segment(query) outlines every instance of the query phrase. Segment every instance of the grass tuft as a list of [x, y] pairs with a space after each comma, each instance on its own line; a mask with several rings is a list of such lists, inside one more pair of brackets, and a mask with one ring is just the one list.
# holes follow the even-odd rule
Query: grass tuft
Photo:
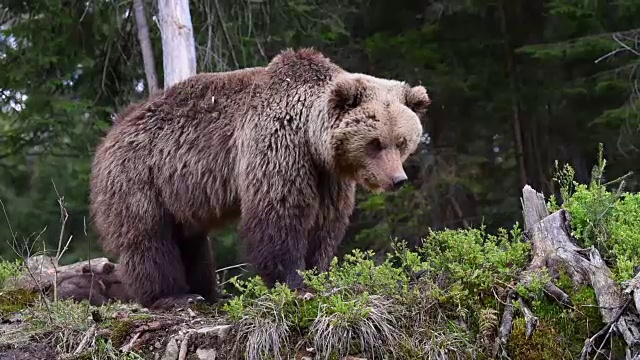
[[325, 303], [320, 306], [318, 315], [309, 330], [311, 336], [316, 349], [326, 359], [333, 355], [341, 357], [351, 354], [369, 350], [374, 353], [382, 353], [385, 347], [393, 348], [401, 335], [397, 328], [396, 319], [393, 314], [398, 312], [393, 301], [379, 296], [369, 296], [357, 297], [351, 300], [346, 300], [340, 295], [334, 295]]
[[288, 319], [286, 308], [288, 304], [294, 296], [292, 292], [286, 287], [280, 286], [275, 293], [266, 293], [253, 301], [252, 306], [243, 309], [241, 316], [238, 319], [239, 329], [237, 340], [237, 344], [242, 344], [245, 349], [244, 354], [248, 360], [253, 360], [262, 359], [270, 355], [278, 360], [282, 358], [281, 352], [287, 348], [290, 331], [291, 323]]

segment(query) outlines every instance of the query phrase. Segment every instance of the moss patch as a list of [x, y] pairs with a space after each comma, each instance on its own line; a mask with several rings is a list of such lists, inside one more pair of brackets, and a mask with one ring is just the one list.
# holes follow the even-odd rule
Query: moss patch
[[220, 307], [218, 304], [196, 303], [191, 306], [191, 309], [203, 315], [211, 317], [215, 317], [219, 315], [219, 311]]
[[111, 330], [110, 340], [113, 346], [117, 348], [121, 347], [124, 343], [126, 339], [131, 333], [134, 330], [135, 326], [134, 322], [129, 319], [124, 320], [110, 320], [105, 323], [105, 327]]
[[548, 323], [545, 319], [541, 319], [537, 329], [531, 339], [526, 339], [526, 324], [524, 318], [515, 318], [513, 324], [513, 330], [512, 335], [508, 344], [508, 350], [511, 358], [522, 360], [555, 359], [559, 360], [564, 359], [573, 359], [574, 357], [567, 347], [567, 344], [564, 338], [555, 327]]
[[39, 293], [21, 289], [17, 289], [13, 290], [0, 291], [0, 316], [4, 317], [12, 313], [20, 311], [35, 303], [38, 299], [38, 294]]

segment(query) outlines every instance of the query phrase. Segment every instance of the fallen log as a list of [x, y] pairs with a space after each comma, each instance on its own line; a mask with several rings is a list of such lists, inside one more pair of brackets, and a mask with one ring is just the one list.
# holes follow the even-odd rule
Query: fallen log
[[28, 258], [25, 263], [24, 270], [20, 276], [10, 280], [9, 284], [13, 287], [31, 291], [46, 290], [52, 288], [56, 280], [64, 276], [75, 275], [86, 273], [87, 269], [94, 273], [110, 273], [116, 271], [117, 264], [110, 262], [107, 258], [103, 257], [78, 262], [63, 266], [59, 266], [53, 257], [40, 255]]
[[[591, 338], [586, 340], [580, 359], [587, 359], [597, 340], [604, 335], [608, 336], [615, 335], [622, 336], [627, 345], [626, 359], [640, 359], [640, 320], [637, 309], [640, 302], [640, 274], [630, 281], [627, 289], [623, 291], [613, 278], [611, 271], [604, 262], [598, 250], [593, 247], [586, 249], [580, 248], [571, 235], [571, 216], [564, 208], [549, 215], [543, 196], [527, 185], [523, 189], [522, 205], [525, 224], [525, 233], [531, 243], [532, 259], [519, 278], [519, 283], [526, 286], [531, 283], [535, 276], [545, 275], [552, 279], [543, 288], [545, 294], [562, 305], [570, 307], [571, 301], [568, 295], [551, 281], [559, 277], [562, 266], [575, 286], [587, 285], [594, 289], [599, 311], [606, 326]], [[506, 304], [500, 328], [500, 332], [494, 347], [494, 357], [500, 348], [504, 352], [504, 348], [511, 334], [512, 324], [514, 318], [512, 301], [516, 299], [524, 306], [523, 310], [527, 326], [527, 339], [532, 335], [538, 320], [528, 307], [524, 297], [512, 290]], [[638, 300], [632, 303], [630, 297]], [[599, 342], [605, 342], [606, 337]]]
[[9, 287], [40, 293], [45, 296], [49, 296], [55, 299], [63, 299], [72, 298], [78, 300], [89, 300], [92, 305], [101, 305], [109, 301], [117, 300], [122, 301], [131, 301], [118, 275], [118, 265], [109, 261], [107, 258], [101, 257], [62, 266], [58, 266], [54, 258], [40, 255], [28, 258], [25, 263], [24, 270], [21, 275], [8, 281]]

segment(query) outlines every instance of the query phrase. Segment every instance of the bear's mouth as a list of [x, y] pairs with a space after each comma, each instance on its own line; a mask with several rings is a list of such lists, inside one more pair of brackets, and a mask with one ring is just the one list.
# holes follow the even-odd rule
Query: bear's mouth
[[384, 189], [381, 186], [374, 182], [368, 177], [363, 177], [362, 182], [365, 188], [366, 188], [371, 192], [375, 194], [381, 193]]

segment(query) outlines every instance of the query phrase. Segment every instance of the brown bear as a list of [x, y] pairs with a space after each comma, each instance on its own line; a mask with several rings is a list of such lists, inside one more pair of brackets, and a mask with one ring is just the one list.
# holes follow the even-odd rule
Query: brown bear
[[246, 246], [247, 259], [269, 287], [281, 282], [298, 291], [305, 286], [298, 270], [314, 268], [325, 271], [345, 233], [354, 205], [356, 183], [374, 192], [396, 189], [407, 180], [402, 163], [416, 148], [422, 134], [420, 115], [431, 101], [423, 87], [346, 71], [314, 49], [288, 50], [276, 55], [267, 66], [217, 73], [200, 73], [180, 82], [129, 108], [119, 117], [96, 150], [91, 175], [91, 214], [105, 252], [119, 256], [126, 284], [135, 300], [147, 307], [162, 308], [203, 300], [214, 301], [218, 293], [208, 232], [239, 218], [239, 234]]

